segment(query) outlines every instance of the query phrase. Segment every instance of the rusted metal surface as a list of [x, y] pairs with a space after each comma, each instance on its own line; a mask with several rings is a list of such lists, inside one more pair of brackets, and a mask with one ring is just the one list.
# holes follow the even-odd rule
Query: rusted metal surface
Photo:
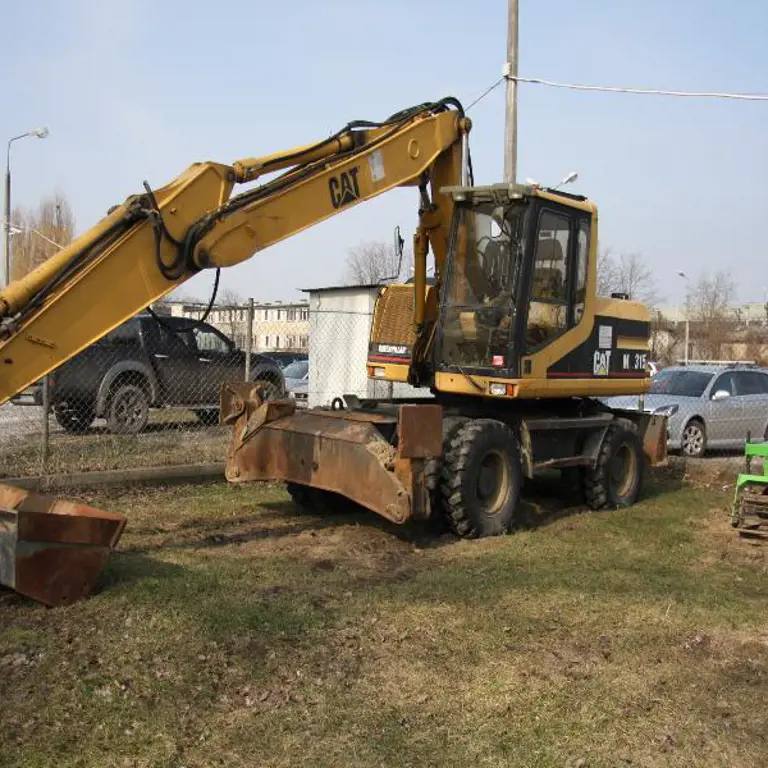
[[661, 466], [666, 465], [668, 460], [667, 445], [667, 417], [662, 415], [650, 415], [643, 434], [643, 450], [648, 459], [651, 466]]
[[[398, 446], [391, 444], [376, 426], [393, 423], [393, 417], [362, 411], [350, 413], [319, 409], [298, 412], [283, 408], [282, 401], [274, 401], [266, 411], [257, 394], [245, 386], [232, 389], [222, 400], [222, 421], [232, 424], [233, 430], [227, 461], [226, 478], [233, 482], [282, 480], [338, 493], [400, 525], [427, 508], [424, 486], [424, 458], [441, 453], [441, 408], [433, 406], [403, 406], [398, 409], [397, 431], [388, 427], [388, 432], [399, 435], [404, 442]], [[403, 456], [403, 444], [414, 456]]]
[[404, 405], [399, 409], [398, 432], [398, 450], [401, 457], [408, 458], [425, 458], [442, 455], [442, 407], [438, 405], [419, 405]]
[[21, 594], [51, 606], [70, 603], [89, 594], [121, 535], [126, 521], [124, 515], [101, 510], [81, 504], [47, 497], [7, 485], [0, 485], [0, 582]]

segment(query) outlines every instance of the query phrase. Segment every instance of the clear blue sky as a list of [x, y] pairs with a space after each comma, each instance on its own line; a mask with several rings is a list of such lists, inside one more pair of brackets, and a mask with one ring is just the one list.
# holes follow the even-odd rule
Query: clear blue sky
[[[283, 3], [254, 0], [130, 0], [28, 0], [3, 4], [0, 26], [0, 140], [45, 123], [52, 132], [46, 141], [27, 140], [13, 145], [14, 201], [28, 206], [58, 187], [71, 198], [80, 231], [94, 224], [113, 203], [141, 190], [142, 179], [161, 186], [193, 161], [209, 159], [227, 162], [319, 139], [354, 118], [381, 118], [403, 107], [451, 94], [468, 103], [499, 76], [505, 58], [506, 0], [466, 3], [453, 0], [295, 0]], [[575, 93], [522, 84], [519, 102], [519, 177], [552, 184], [573, 168], [581, 174], [575, 190], [589, 195], [600, 205], [601, 243], [617, 252], [640, 252], [654, 272], [666, 300], [680, 300], [685, 287], [674, 271], [682, 269], [692, 276], [728, 267], [736, 279], [740, 301], [762, 300], [768, 285], [766, 245], [755, 223], [766, 217], [768, 103], [699, 101], [639, 96]], [[565, 81], [703, 90], [768, 91], [768, 4], [752, 0], [731, 3], [697, 0], [631, 2], [520, 0], [520, 74]], [[297, 288], [337, 282], [343, 273], [346, 250], [362, 240], [391, 240], [392, 227], [414, 228], [416, 203], [414, 190], [399, 190], [314, 228], [223, 274], [223, 285], [259, 299], [290, 298]], [[478, 184], [502, 180], [504, 93], [501, 86], [471, 111], [473, 156]], [[187, 292], [205, 296], [210, 274], [193, 281]]]

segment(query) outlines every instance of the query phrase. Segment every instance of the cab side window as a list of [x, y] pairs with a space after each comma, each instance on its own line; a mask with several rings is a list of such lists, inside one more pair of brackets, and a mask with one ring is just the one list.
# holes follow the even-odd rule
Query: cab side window
[[586, 221], [581, 221], [577, 233], [577, 251], [575, 268], [574, 293], [574, 302], [573, 325], [577, 325], [583, 316], [585, 306], [589, 248], [589, 223]]
[[544, 211], [540, 218], [533, 269], [526, 336], [526, 347], [531, 349], [545, 343], [566, 329], [568, 314], [568, 258], [570, 243], [570, 218], [550, 211]]

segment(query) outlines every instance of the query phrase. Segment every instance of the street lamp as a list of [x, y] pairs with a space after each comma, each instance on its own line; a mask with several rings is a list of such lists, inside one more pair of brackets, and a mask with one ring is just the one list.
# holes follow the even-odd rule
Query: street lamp
[[7, 156], [5, 186], [4, 215], [4, 249], [5, 283], [6, 287], [10, 282], [10, 243], [11, 185], [10, 160], [11, 145], [15, 141], [28, 137], [32, 137], [43, 139], [49, 135], [49, 131], [47, 127], [43, 127], [15, 136], [8, 140], [7, 145]]
[[[690, 330], [689, 325], [689, 319], [688, 306], [685, 311], [686, 315], [685, 348], [684, 361], [687, 366], [689, 359], [689, 335]], [[682, 269], [677, 271], [678, 276], [687, 281], [690, 282], [688, 277]]]
[[58, 243], [37, 230], [29, 227], [21, 227], [10, 225], [10, 235], [11, 237], [15, 235], [22, 234], [26, 232], [36, 235], [46, 242], [60, 250], [63, 250], [64, 246]]

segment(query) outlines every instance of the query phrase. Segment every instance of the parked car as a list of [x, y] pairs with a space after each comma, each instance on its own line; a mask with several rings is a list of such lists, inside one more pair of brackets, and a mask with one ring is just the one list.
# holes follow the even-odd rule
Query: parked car
[[308, 401], [309, 365], [308, 360], [297, 360], [284, 368], [283, 373], [285, 377], [286, 392], [296, 400], [297, 407], [307, 407]]
[[284, 369], [289, 365], [296, 361], [306, 361], [308, 357], [307, 353], [284, 351], [275, 351], [264, 353], [265, 355], [275, 361], [280, 367]]
[[[49, 378], [49, 398], [56, 420], [68, 432], [76, 433], [86, 431], [96, 418], [105, 418], [109, 431], [116, 433], [139, 433], [148, 422], [150, 408], [169, 406], [190, 408], [204, 423], [213, 423], [218, 417], [220, 388], [223, 382], [244, 379], [246, 354], [216, 328], [206, 324], [193, 324], [189, 319], [166, 317], [159, 321], [149, 314], [140, 314], [126, 322], [61, 366]], [[267, 356], [251, 354], [251, 380], [266, 382], [276, 397], [285, 393], [284, 377], [279, 366]], [[12, 399], [16, 405], [42, 404], [42, 384], [38, 383]]]
[[[649, 412], [668, 414], [668, 446], [690, 457], [702, 457], [708, 448], [742, 448], [748, 433], [754, 438], [768, 438], [768, 371], [753, 367], [718, 365], [690, 365], [664, 368], [652, 378], [650, 390], [644, 398], [644, 409]], [[636, 396], [606, 398], [605, 402], [613, 407], [637, 409], [640, 399]]]

